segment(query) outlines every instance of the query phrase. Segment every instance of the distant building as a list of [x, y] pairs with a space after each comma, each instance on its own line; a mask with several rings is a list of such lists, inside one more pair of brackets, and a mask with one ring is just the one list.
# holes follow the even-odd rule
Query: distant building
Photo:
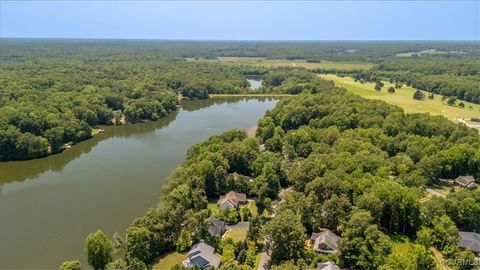
[[477, 257], [480, 256], [480, 235], [479, 233], [471, 232], [459, 231], [460, 239], [458, 245], [461, 249], [469, 250], [473, 252]]
[[340, 268], [333, 262], [326, 262], [324, 263], [319, 263], [317, 269], [318, 270], [340, 270]]
[[325, 230], [325, 231], [318, 233], [312, 233], [311, 238], [310, 240], [313, 241], [313, 250], [318, 253], [329, 254], [338, 252], [339, 247], [338, 243], [341, 238], [337, 235], [329, 230]]
[[474, 189], [478, 187], [478, 186], [475, 182], [475, 178], [472, 176], [459, 176], [455, 179], [455, 183], [460, 186], [466, 188], [470, 189]]
[[234, 209], [238, 208], [239, 204], [243, 204], [247, 203], [246, 194], [242, 193], [238, 193], [233, 191], [229, 191], [225, 196], [220, 196], [220, 198], [217, 203], [220, 209], [223, 210], [227, 210]]
[[191, 267], [195, 265], [199, 266], [201, 269], [214, 268], [218, 268], [221, 262], [220, 258], [214, 254], [215, 249], [211, 246], [207, 244], [202, 240], [191, 249], [188, 254], [188, 259], [183, 262], [184, 267]]
[[217, 236], [222, 237], [226, 230], [226, 222], [224, 221], [219, 220], [213, 217], [210, 217], [208, 220], [209, 224], [208, 229], [208, 233], [212, 236]]

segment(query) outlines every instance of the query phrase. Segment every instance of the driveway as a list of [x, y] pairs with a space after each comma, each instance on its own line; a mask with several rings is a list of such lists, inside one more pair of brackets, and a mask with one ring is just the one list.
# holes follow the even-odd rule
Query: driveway
[[426, 191], [431, 194], [435, 196], [446, 197], [446, 196], [432, 189], [428, 188], [426, 188]]
[[265, 251], [261, 253], [257, 270], [265, 270], [269, 269], [270, 255], [268, 255], [267, 251]]

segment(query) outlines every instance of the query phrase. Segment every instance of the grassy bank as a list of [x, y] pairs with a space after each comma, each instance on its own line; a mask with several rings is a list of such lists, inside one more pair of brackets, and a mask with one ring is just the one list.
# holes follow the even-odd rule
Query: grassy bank
[[[402, 107], [406, 113], [429, 113], [433, 115], [442, 115], [451, 120], [458, 121], [457, 119], [462, 118], [468, 119], [473, 118], [480, 118], [480, 105], [462, 101], [465, 105], [465, 108], [461, 108], [457, 106], [451, 106], [441, 101], [441, 95], [435, 95], [435, 99], [431, 100], [427, 98], [422, 101], [414, 100], [413, 95], [416, 90], [415, 88], [405, 86], [400, 89], [396, 89], [396, 93], [392, 94], [387, 93], [387, 89], [391, 86], [394, 86], [391, 83], [384, 81], [384, 85], [380, 92], [374, 89], [375, 83], [365, 83], [355, 82], [353, 78], [347, 77], [339, 77], [335, 75], [318, 75], [321, 77], [328, 80], [332, 80], [336, 86], [343, 87], [351, 92], [368, 99], [377, 99], [382, 100], [388, 103]], [[423, 92], [427, 95], [429, 92]]]

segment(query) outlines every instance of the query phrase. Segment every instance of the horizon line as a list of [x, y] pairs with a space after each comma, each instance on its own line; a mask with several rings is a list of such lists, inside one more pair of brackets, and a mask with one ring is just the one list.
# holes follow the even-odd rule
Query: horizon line
[[480, 39], [464, 39], [466, 40], [458, 39], [432, 39], [428, 40], [414, 39], [410, 40], [406, 39], [362, 39], [312, 39], [256, 39], [193, 39], [181, 38], [177, 39], [161, 38], [130, 38], [126, 37], [114, 38], [82, 37], [15, 37], [13, 36], [5, 37], [0, 36], [0, 39], [23, 39], [46, 40], [99, 40], [122, 41], [174, 41], [197, 42], [476, 42], [480, 43]]

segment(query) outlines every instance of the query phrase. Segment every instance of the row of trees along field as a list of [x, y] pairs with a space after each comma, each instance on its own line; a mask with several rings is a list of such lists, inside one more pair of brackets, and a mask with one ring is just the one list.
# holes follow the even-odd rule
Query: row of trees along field
[[480, 104], [480, 59], [464, 57], [456, 58], [432, 57], [415, 57], [411, 59], [407, 58], [401, 58], [384, 61], [377, 65], [366, 71], [350, 73], [358, 80], [373, 81], [383, 78], [386, 78], [393, 82], [404, 83], [409, 86], [445, 96]]
[[160, 119], [176, 108], [177, 102], [176, 93], [191, 98], [208, 98], [208, 93], [239, 93], [247, 90], [249, 84], [241, 72], [248, 72], [240, 68], [228, 67], [213, 64], [193, 63], [182, 60], [168, 59], [156, 54], [87, 54], [59, 57], [36, 57], [28, 60], [3, 62], [0, 68], [0, 150], [0, 161], [26, 159], [34, 158], [61, 151], [65, 143], [74, 143], [92, 137], [92, 127], [99, 125], [106, 125], [119, 122], [124, 115], [127, 122]]
[[[222, 269], [252, 269], [252, 264], [244, 258], [251, 250], [252, 242], [233, 243], [208, 237], [205, 221], [211, 214], [207, 206], [208, 198], [217, 199], [219, 195], [233, 190], [257, 197], [258, 212], [270, 211], [281, 187], [291, 187], [273, 218], [261, 217], [266, 224], [259, 229], [261, 222], [253, 221], [247, 237], [247, 241], [260, 241], [267, 235], [272, 244], [272, 269], [315, 269], [317, 261], [334, 260], [344, 267], [355, 269], [436, 269], [431, 247], [438, 249], [445, 258], [460, 258], [473, 261], [473, 253], [457, 249], [458, 230], [480, 230], [480, 190], [471, 191], [465, 190], [450, 194], [445, 198], [434, 198], [421, 203], [425, 186], [438, 183], [439, 178], [449, 178], [469, 174], [480, 177], [480, 136], [477, 131], [449, 121], [445, 117], [422, 114], [405, 115], [402, 109], [379, 101], [363, 99], [320, 79], [315, 79], [304, 93], [281, 102], [260, 120], [256, 138], [248, 138], [244, 131], [232, 130], [188, 149], [186, 161], [171, 174], [161, 193], [160, 202], [143, 216], [134, 220], [123, 236], [114, 235], [115, 249], [106, 235], [101, 232], [94, 233], [86, 240], [86, 249], [90, 264], [96, 268], [114, 269], [117, 265], [146, 268], [159, 256], [180, 249], [186, 249], [204, 238], [223, 255]], [[320, 228], [327, 228], [342, 236], [339, 254], [326, 257], [316, 254], [304, 244], [312, 231], [318, 232]], [[231, 177], [234, 172], [249, 176], [253, 181]], [[391, 248], [400, 243], [398, 239], [407, 239], [402, 249]], [[113, 248], [122, 254], [115, 259], [110, 255]], [[452, 265], [453, 268], [470, 269], [471, 265]], [[95, 249], [89, 249], [90, 244], [99, 242], [107, 244], [95, 245]], [[266, 151], [260, 150], [259, 144], [265, 144]]]

